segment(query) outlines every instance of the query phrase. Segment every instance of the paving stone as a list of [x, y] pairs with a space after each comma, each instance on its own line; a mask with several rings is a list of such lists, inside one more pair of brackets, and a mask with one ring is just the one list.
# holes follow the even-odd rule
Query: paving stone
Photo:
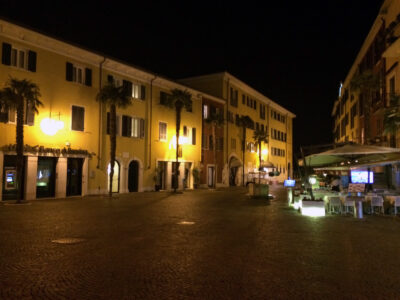
[[[275, 196], [275, 200], [251, 199], [244, 188], [222, 189], [217, 192], [205, 190], [188, 191], [178, 195], [162, 192], [121, 195], [117, 198], [95, 197], [32, 201], [30, 206], [0, 205], [0, 299], [271, 299], [351, 299], [399, 299], [400, 262], [398, 258], [400, 246], [400, 217], [386, 216], [368, 216], [363, 220], [336, 215], [319, 218], [304, 217], [287, 207], [284, 188], [272, 185], [271, 190]], [[53, 243], [59, 239], [83, 239], [76, 243]]]

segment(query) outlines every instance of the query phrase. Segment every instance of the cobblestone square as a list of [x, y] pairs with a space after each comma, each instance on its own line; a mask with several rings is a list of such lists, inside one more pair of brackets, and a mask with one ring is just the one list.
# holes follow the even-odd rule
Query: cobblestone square
[[349, 216], [329, 216], [322, 218], [303, 217], [297, 212], [287, 207], [285, 189], [274, 185], [271, 192], [277, 197], [269, 203], [263, 200], [249, 198], [244, 188], [186, 191], [182, 194], [160, 193], [136, 193], [112, 198], [100, 197], [73, 198], [62, 200], [34, 200], [28, 205], [0, 205], [0, 299], [272, 299], [399, 299], [400, 257], [400, 217], [388, 216], [366, 216], [362, 221]]

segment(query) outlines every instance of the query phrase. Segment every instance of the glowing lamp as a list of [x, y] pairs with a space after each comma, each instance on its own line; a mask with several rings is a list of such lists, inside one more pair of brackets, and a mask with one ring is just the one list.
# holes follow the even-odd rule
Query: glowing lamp
[[307, 200], [301, 202], [301, 214], [305, 216], [316, 217], [326, 216], [325, 215], [325, 205], [323, 201], [307, 201]]
[[309, 183], [312, 185], [314, 185], [316, 182], [316, 178], [314, 177], [310, 177], [309, 179]]
[[267, 155], [268, 153], [268, 149], [263, 149], [262, 151], [262, 155]]
[[42, 120], [40, 124], [40, 127], [43, 133], [47, 134], [45, 135], [53, 136], [60, 130], [64, 128], [64, 124], [63, 122], [59, 120], [55, 120], [50, 118], [46, 118]]

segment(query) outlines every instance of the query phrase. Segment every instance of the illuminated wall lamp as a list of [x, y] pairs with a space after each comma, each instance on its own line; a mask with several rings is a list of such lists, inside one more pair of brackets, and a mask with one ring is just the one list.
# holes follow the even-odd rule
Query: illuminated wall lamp
[[60, 130], [64, 128], [64, 122], [60, 121], [61, 120], [56, 120], [49, 118], [45, 118], [41, 121], [40, 126], [40, 127], [43, 133], [47, 134], [45, 135], [53, 136]]

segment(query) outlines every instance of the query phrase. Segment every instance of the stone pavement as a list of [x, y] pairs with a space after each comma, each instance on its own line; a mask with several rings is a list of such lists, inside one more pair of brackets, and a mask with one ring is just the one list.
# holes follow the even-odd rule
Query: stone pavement
[[95, 197], [32, 201], [30, 205], [0, 205], [0, 299], [272, 299], [400, 299], [400, 217], [386, 216], [368, 216], [362, 220], [341, 216], [330, 216], [323, 218], [303, 217], [286, 206], [285, 190], [275, 186], [271, 191], [277, 198], [269, 203], [247, 197], [245, 189], [197, 190], [175, 195], [168, 193], [136, 193], [115, 198]]

